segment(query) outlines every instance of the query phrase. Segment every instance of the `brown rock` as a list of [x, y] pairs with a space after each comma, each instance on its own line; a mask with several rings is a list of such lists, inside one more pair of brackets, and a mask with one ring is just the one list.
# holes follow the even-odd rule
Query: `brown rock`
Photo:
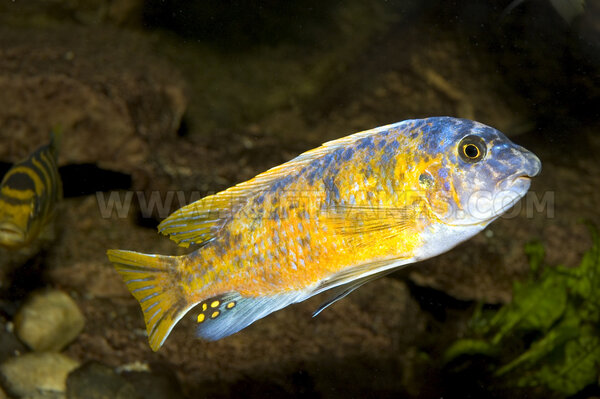
[[136, 391], [133, 385], [128, 383], [126, 379], [119, 375], [111, 368], [97, 362], [88, 362], [70, 373], [67, 379], [67, 395], [69, 399], [137, 399], [142, 397]]
[[71, 27], [42, 30], [34, 30], [2, 28], [0, 32], [0, 91], [4, 94], [0, 100], [0, 124], [4, 127], [0, 132], [0, 159], [13, 162], [25, 157], [33, 150], [49, 141], [49, 130], [60, 126], [64, 133], [59, 164], [93, 163], [105, 168], [113, 169], [146, 177], [133, 181], [146, 182], [153, 173], [150, 160], [152, 148], [162, 141], [175, 135], [187, 103], [182, 81], [174, 68], [164, 61], [151, 55], [147, 44], [142, 44], [142, 39], [135, 35], [104, 29]]

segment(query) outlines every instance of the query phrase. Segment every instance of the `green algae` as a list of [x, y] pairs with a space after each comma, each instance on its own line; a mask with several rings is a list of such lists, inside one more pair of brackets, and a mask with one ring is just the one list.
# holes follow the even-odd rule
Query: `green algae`
[[562, 396], [575, 394], [590, 385], [597, 383], [600, 370], [600, 239], [597, 229], [590, 225], [593, 246], [584, 255], [579, 266], [575, 268], [567, 268], [563, 266], [550, 267], [544, 263], [544, 247], [538, 242], [528, 244], [525, 249], [531, 266], [530, 276], [526, 281], [514, 283], [513, 301], [494, 312], [476, 311], [470, 322], [470, 337], [456, 341], [445, 353], [446, 362], [456, 361], [459, 357], [481, 355], [496, 359], [492, 366], [493, 378], [502, 385], [523, 388], [540, 388], [552, 391]]

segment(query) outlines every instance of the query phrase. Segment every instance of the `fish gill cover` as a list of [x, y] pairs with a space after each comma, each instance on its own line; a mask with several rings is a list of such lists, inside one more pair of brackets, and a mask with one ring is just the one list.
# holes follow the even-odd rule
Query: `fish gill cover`
[[480, 306], [472, 318], [470, 328], [471, 338], [457, 340], [445, 353], [446, 364], [460, 364], [461, 360], [472, 359], [474, 355], [483, 355], [497, 360], [487, 371], [492, 373], [492, 380], [504, 387], [547, 389], [561, 396], [570, 396], [597, 382], [600, 371], [600, 238], [597, 228], [589, 224], [593, 245], [584, 255], [579, 266], [575, 268], [567, 268], [563, 266], [549, 267], [544, 264], [544, 248], [540, 242], [526, 244], [525, 251], [529, 258], [531, 271], [529, 280], [514, 283], [513, 301], [494, 312], [484, 312]]

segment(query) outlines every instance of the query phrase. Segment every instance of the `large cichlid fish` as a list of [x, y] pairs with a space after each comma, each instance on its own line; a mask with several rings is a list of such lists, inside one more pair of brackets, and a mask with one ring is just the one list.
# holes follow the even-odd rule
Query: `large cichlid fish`
[[477, 122], [447, 117], [436, 117], [419, 120], [410, 120], [362, 132], [327, 143], [231, 188], [183, 207], [160, 223], [159, 230], [182, 246], [197, 245], [198, 249], [185, 256], [150, 255], [120, 250], [108, 250], [108, 256], [142, 307], [151, 349], [157, 350], [180, 319], [195, 306], [198, 336], [208, 340], [217, 340], [234, 333], [275, 311], [333, 288], [333, 297], [321, 306], [316, 313], [363, 284], [402, 266], [441, 254], [476, 234], [517, 202], [529, 190], [530, 178], [540, 173], [541, 163], [535, 155], [507, 139], [501, 132]]
[[6, 174], [0, 184], [0, 246], [12, 249], [21, 248], [31, 243], [54, 216], [56, 205], [62, 198], [62, 185], [57, 165], [58, 149], [61, 136], [61, 132], [52, 132], [50, 143], [39, 148], [28, 157], [14, 165]]

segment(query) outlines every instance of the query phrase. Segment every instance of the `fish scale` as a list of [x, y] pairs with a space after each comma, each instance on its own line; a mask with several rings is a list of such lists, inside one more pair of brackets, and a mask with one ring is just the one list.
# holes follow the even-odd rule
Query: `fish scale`
[[[332, 290], [332, 298], [324, 303], [315, 314], [367, 282], [405, 265], [443, 253], [481, 230], [502, 213], [490, 207], [488, 212], [469, 208], [474, 203], [491, 205], [490, 196], [515, 202], [527, 192], [530, 178], [539, 172], [541, 164], [535, 155], [511, 142], [499, 131], [476, 122], [448, 117], [437, 117], [402, 122], [362, 132], [333, 141], [224, 191], [185, 206], [160, 223], [158, 230], [182, 246], [200, 245], [195, 251], [183, 256], [148, 255], [130, 251], [108, 250], [108, 256], [142, 307], [151, 348], [157, 351], [181, 316], [196, 306], [197, 335], [208, 340], [220, 339], [241, 330], [259, 319], [292, 303], [299, 302], [325, 291]], [[508, 187], [510, 192], [499, 192], [499, 187]]]

